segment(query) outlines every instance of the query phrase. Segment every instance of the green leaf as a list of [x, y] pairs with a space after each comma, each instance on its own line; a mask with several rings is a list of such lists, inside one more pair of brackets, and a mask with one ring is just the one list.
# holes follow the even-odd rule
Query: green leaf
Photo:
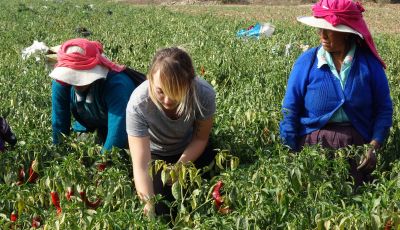
[[181, 193], [181, 186], [178, 181], [174, 183], [173, 184], [171, 189], [173, 197], [178, 201], [179, 199], [180, 201]]
[[197, 185], [197, 187], [201, 187], [202, 185], [203, 180], [202, 179], [200, 176], [197, 176], [195, 179], [195, 181]]
[[51, 181], [49, 177], [47, 177], [45, 183], [47, 187], [51, 190], [52, 190], [51, 185]]
[[217, 165], [220, 170], [221, 168], [221, 170], [225, 168], [222, 166], [222, 164], [223, 156], [220, 154], [219, 153], [216, 157], [216, 165]]
[[339, 229], [342, 230], [346, 229], [346, 224], [349, 218], [350, 217], [345, 217], [341, 219], [339, 225]]
[[168, 181], [170, 177], [169, 172], [168, 174], [167, 170], [162, 170], [161, 175], [161, 179], [163, 183], [164, 187], [165, 185]]
[[361, 197], [359, 196], [355, 196], [357, 197], [353, 197], [352, 200], [362, 203], [363, 201]]
[[232, 157], [230, 161], [230, 166], [231, 170], [235, 170], [239, 164], [239, 158], [237, 157]]
[[24, 201], [22, 200], [18, 200], [17, 205], [18, 211], [18, 215], [21, 215], [22, 214], [25, 207]]
[[98, 213], [94, 210], [92, 209], [88, 209], [84, 211], [90, 216], [92, 216]]
[[374, 210], [380, 205], [381, 201], [381, 197], [377, 197], [379, 198], [375, 199], [373, 205], [372, 210]]
[[374, 214], [372, 214], [372, 222], [375, 229], [376, 229], [380, 228], [382, 223], [381, 224], [381, 220], [379, 216]]
[[185, 165], [181, 164], [183, 165], [180, 165], [180, 169], [178, 173], [179, 173], [178, 177], [179, 183], [182, 185], [180, 186], [186, 187], [186, 179], [185, 181], [186, 175], [186, 169]]
[[332, 221], [328, 220], [324, 222], [324, 228], [327, 230], [331, 229], [331, 222]]
[[191, 206], [193, 210], [197, 208], [197, 201], [195, 197], [192, 197], [191, 202]]
[[301, 174], [300, 169], [296, 167], [295, 169], [295, 173], [299, 184], [301, 187], [302, 183], [301, 178]]

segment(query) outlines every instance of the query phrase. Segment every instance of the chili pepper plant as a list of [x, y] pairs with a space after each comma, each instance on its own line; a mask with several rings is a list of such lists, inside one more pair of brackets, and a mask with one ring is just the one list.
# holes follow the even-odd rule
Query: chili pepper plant
[[[384, 229], [398, 229], [400, 224], [400, 124], [399, 115], [400, 37], [398, 26], [400, 7], [396, 5], [368, 5], [365, 15], [380, 53], [388, 66], [386, 70], [394, 106], [393, 126], [385, 144], [377, 153], [378, 164], [373, 181], [356, 189], [348, 173], [348, 157], [361, 157], [365, 148], [348, 148], [335, 152], [326, 151], [318, 146], [308, 147], [297, 153], [292, 152], [279, 141], [279, 123], [281, 119], [281, 104], [289, 75], [295, 60], [307, 47], [317, 46], [319, 42], [314, 29], [296, 23], [295, 17], [312, 12], [308, 7], [284, 6], [255, 7], [251, 6], [156, 6], [134, 5], [113, 1], [92, 0], [88, 1], [78, 0], [52, 1], [32, 0], [28, 1], [0, 1], [0, 116], [5, 116], [16, 134], [19, 143], [13, 147], [6, 145], [0, 157], [0, 229], [264, 229]], [[175, 200], [167, 204], [177, 213], [169, 220], [159, 217], [150, 219], [143, 215], [143, 206], [134, 189], [131, 159], [125, 150], [116, 149], [101, 154], [101, 146], [95, 145], [96, 134], [89, 133], [83, 138], [72, 132], [58, 145], [53, 145], [51, 138], [51, 89], [50, 68], [43, 53], [37, 53], [26, 59], [22, 59], [22, 50], [37, 40], [51, 47], [81, 35], [104, 44], [105, 55], [115, 62], [129, 66], [145, 74], [156, 49], [169, 46], [181, 46], [191, 54], [197, 75], [207, 80], [216, 90], [217, 109], [210, 140], [219, 153], [214, 164], [205, 169], [196, 169], [190, 164], [170, 164], [155, 162], [151, 172], [160, 171], [164, 183], [171, 185]], [[254, 25], [258, 20], [272, 23], [276, 29], [272, 37], [257, 39], [240, 39], [235, 36], [237, 30]], [[76, 28], [83, 28], [91, 32], [84, 35]], [[165, 202], [163, 197], [157, 196], [156, 201]], [[211, 175], [206, 179], [202, 176], [206, 171]]]

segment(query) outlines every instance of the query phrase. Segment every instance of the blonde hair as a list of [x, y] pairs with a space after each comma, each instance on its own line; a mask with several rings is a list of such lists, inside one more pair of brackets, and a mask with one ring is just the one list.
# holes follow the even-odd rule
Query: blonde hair
[[180, 48], [176, 47], [171, 47], [169, 48], [165, 48], [157, 51], [152, 61], [151, 67], [148, 76], [150, 88], [149, 93], [152, 100], [161, 111], [162, 109], [162, 104], [156, 99], [153, 79], [155, 74], [160, 70], [160, 81], [162, 85], [163, 93], [170, 98], [178, 103], [177, 110], [177, 116], [184, 116], [186, 120], [195, 114], [195, 108], [197, 107], [202, 115], [202, 111], [196, 91], [195, 80], [195, 73], [191, 58], [187, 52]]

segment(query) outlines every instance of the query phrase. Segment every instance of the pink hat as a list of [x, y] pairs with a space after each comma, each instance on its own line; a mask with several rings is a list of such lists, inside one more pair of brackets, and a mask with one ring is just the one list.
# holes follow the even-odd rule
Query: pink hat
[[321, 0], [312, 6], [313, 16], [309, 17], [298, 17], [297, 20], [307, 25], [319, 28], [322, 28], [336, 31], [356, 34], [362, 38], [365, 42], [373, 54], [379, 59], [385, 69], [386, 66], [382, 59], [379, 55], [376, 49], [374, 42], [366, 24], [363, 18], [362, 14], [365, 10], [359, 2], [354, 2], [351, 0]]
[[71, 85], [78, 86], [88, 85], [97, 80], [102, 78], [106, 78], [109, 70], [120, 72], [126, 68], [112, 62], [103, 55], [103, 48], [101, 43], [81, 38], [69, 40], [62, 44], [57, 53], [57, 63], [54, 69], [50, 74], [50, 77], [57, 80]]

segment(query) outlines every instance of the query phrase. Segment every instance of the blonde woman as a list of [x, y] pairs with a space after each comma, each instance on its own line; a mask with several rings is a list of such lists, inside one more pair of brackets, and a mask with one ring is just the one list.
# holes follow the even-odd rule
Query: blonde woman
[[146, 204], [143, 212], [150, 217], [155, 211], [157, 215], [167, 214], [171, 211], [161, 203], [154, 205], [150, 198], [159, 193], [169, 200], [173, 200], [170, 187], [162, 185], [160, 177], [156, 175], [152, 180], [147, 171], [152, 160], [161, 159], [169, 163], [184, 162], [193, 162], [198, 169], [210, 164], [215, 157], [215, 153], [208, 144], [210, 134], [213, 123], [213, 116], [216, 110], [215, 99], [215, 92], [210, 84], [203, 79], [196, 77], [190, 56], [180, 48], [173, 47], [160, 50], [155, 54], [148, 76], [148, 80], [141, 84], [132, 94], [127, 107], [127, 127], [128, 139], [132, 160], [135, 186], [139, 196]]

